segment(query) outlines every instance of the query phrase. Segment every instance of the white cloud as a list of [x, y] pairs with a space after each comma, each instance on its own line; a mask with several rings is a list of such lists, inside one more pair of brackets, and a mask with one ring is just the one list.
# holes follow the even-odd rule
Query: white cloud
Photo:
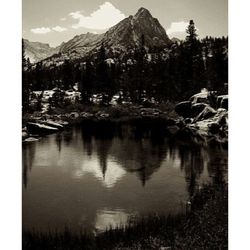
[[62, 32], [67, 30], [67, 28], [59, 26], [56, 26], [51, 29], [58, 32]]
[[51, 32], [51, 29], [47, 27], [42, 27], [40, 28], [35, 28], [31, 29], [31, 32], [35, 34], [45, 34]]
[[59, 19], [62, 21], [66, 21], [66, 18], [64, 17]]
[[170, 28], [167, 29], [167, 34], [178, 33], [182, 33], [186, 32], [186, 28], [188, 27], [189, 23], [187, 22], [182, 21], [180, 22], [172, 22]]
[[98, 7], [100, 8], [89, 15], [91, 16], [85, 16], [79, 11], [73, 12], [69, 14], [72, 18], [78, 20], [78, 23], [72, 25], [72, 28], [77, 29], [81, 27], [86, 27], [84, 28], [92, 29], [101, 30], [109, 28], [117, 23], [126, 17], [121, 11], [117, 9], [109, 2], [105, 2], [105, 3]]

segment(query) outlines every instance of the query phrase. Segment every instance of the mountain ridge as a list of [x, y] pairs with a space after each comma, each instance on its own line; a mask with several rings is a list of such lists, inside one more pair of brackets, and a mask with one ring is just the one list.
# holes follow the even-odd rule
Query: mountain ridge
[[[53, 60], [53, 58], [58, 58], [55, 60], [63, 60], [63, 58], [72, 59], [81, 58], [97, 52], [102, 44], [105, 48], [114, 52], [124, 52], [130, 49], [140, 46], [142, 35], [144, 36], [145, 47], [155, 47], [166, 46], [173, 42], [169, 38], [165, 30], [160, 23], [157, 18], [155, 18], [151, 15], [150, 11], [143, 7], [141, 7], [135, 15], [131, 15], [127, 17], [108, 29], [105, 33], [99, 34], [88, 33], [74, 36], [73, 38], [66, 42], [55, 48], [51, 48], [48, 44], [39, 43], [38, 49], [33, 48], [33, 50], [29, 52], [30, 46], [25, 46], [26, 55], [32, 54], [33, 62], [44, 60]], [[30, 42], [34, 46], [35, 46], [34, 42]], [[38, 55], [35, 54], [37, 50]]]

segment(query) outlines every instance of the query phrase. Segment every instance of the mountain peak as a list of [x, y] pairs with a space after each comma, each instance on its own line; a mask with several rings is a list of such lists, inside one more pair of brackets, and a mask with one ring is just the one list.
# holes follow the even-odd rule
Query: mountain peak
[[143, 7], [141, 7], [137, 12], [135, 16], [135, 17], [139, 17], [143, 16], [143, 17], [147, 16], [151, 16], [152, 18], [152, 16], [149, 10]]

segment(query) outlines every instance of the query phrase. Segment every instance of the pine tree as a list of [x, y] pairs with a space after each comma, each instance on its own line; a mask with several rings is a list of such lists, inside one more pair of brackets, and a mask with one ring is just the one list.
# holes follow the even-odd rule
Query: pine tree
[[192, 43], [196, 41], [197, 40], [197, 36], [198, 36], [196, 32], [198, 30], [195, 27], [194, 21], [192, 20], [190, 20], [189, 25], [186, 30], [187, 34], [186, 39], [187, 42]]
[[25, 57], [25, 50], [24, 45], [24, 41], [22, 38], [22, 107], [24, 112], [27, 112], [29, 109], [30, 103], [29, 99], [30, 93], [30, 88], [28, 78], [28, 72], [27, 74], [28, 66], [27, 61]]

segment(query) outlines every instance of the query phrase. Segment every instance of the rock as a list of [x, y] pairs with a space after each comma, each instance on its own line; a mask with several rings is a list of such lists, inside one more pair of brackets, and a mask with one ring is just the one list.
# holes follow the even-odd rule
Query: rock
[[43, 124], [51, 127], [56, 128], [60, 130], [64, 128], [64, 126], [62, 124], [55, 122], [51, 120], [47, 120], [47, 121], [40, 122]]
[[184, 120], [185, 124], [189, 124], [193, 122], [193, 119], [191, 118], [187, 118]]
[[176, 125], [176, 121], [174, 119], [168, 118], [167, 120], [166, 118], [165, 124], [166, 122], [166, 126], [172, 126]]
[[104, 118], [108, 118], [110, 115], [106, 113], [103, 113], [99, 115], [101, 116], [99, 117]]
[[176, 105], [175, 108], [176, 113], [181, 116], [185, 118], [193, 116], [192, 115], [191, 107], [192, 105], [191, 101], [183, 101], [185, 102], [181, 102]]
[[228, 110], [228, 97], [224, 97], [221, 102], [221, 103], [220, 107], [225, 109]]
[[159, 116], [161, 112], [160, 111], [160, 110], [152, 108], [141, 108], [140, 111], [141, 116], [146, 117], [155, 117]]
[[80, 115], [81, 118], [89, 118], [95, 116], [93, 114], [86, 112], [81, 112]]
[[155, 104], [150, 101], [151, 100], [146, 99], [142, 102], [143, 107], [148, 108], [152, 107], [152, 106]]
[[111, 116], [107, 113], [105, 113], [101, 111], [98, 112], [94, 115], [98, 118], [104, 119], [109, 117]]
[[213, 134], [218, 134], [220, 130], [220, 125], [217, 123], [212, 123], [208, 125], [208, 131]]
[[217, 106], [218, 108], [222, 108], [228, 110], [228, 95], [221, 95], [217, 97]]
[[181, 120], [177, 120], [176, 123], [176, 125], [180, 128], [182, 128], [186, 126], [185, 122], [184, 121], [180, 119]]
[[209, 98], [208, 100], [209, 92], [207, 89], [202, 89], [201, 92], [196, 94], [192, 96], [192, 97], [188, 100], [192, 102], [192, 104], [200, 103], [204, 103], [209, 104]]
[[34, 142], [40, 140], [38, 138], [30, 137], [26, 139], [25, 138], [24, 142]]
[[195, 117], [199, 115], [208, 105], [205, 103], [195, 103], [197, 104], [193, 104], [191, 107], [192, 117]]
[[78, 118], [79, 116], [80, 115], [76, 112], [71, 112], [70, 114], [70, 118]]
[[48, 134], [53, 133], [58, 131], [58, 128], [56, 128], [42, 124], [36, 123], [28, 122], [26, 126], [27, 126], [27, 129], [30, 134]]
[[208, 119], [214, 116], [215, 116], [216, 112], [217, 113], [212, 107], [208, 106], [206, 107], [205, 107], [203, 111], [195, 118], [195, 121], [199, 121]]
[[27, 137], [28, 138], [29, 135], [28, 134], [26, 131], [22, 131], [22, 138], [24, 141]]
[[177, 133], [180, 129], [178, 126], [169, 126], [167, 127], [167, 131], [168, 131], [170, 135], [176, 135]]

